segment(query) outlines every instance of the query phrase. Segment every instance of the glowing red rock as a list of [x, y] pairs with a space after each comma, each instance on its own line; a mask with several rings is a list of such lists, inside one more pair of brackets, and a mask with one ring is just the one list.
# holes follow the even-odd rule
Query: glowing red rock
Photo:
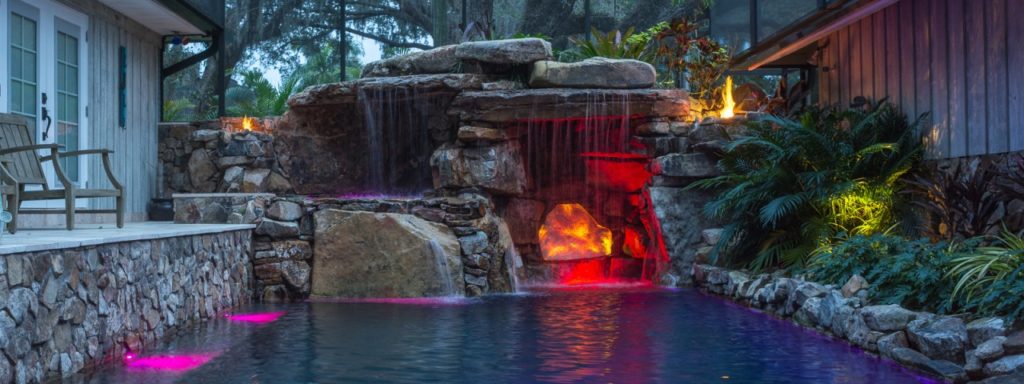
[[610, 255], [612, 250], [612, 231], [598, 224], [585, 208], [578, 204], [560, 204], [548, 213], [543, 224], [538, 232], [543, 259], [549, 261], [560, 261], [596, 258]]

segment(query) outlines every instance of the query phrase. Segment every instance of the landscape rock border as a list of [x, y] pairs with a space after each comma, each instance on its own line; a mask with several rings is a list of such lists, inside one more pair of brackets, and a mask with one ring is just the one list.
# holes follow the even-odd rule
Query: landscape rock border
[[894, 304], [872, 305], [868, 302], [866, 284], [860, 276], [855, 276], [842, 288], [798, 279], [767, 274], [756, 275], [704, 264], [693, 264], [693, 287], [705, 292], [723, 297], [846, 341], [867, 351], [895, 361], [902, 365], [954, 383], [964, 383], [974, 379], [985, 383], [1024, 382], [1024, 330], [1012, 332], [1001, 318], [985, 318], [966, 323], [962, 318], [909, 310]]

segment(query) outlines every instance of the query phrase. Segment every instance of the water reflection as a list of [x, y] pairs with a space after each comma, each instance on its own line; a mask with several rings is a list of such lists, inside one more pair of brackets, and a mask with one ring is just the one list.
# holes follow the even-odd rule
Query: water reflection
[[930, 381], [843, 344], [832, 341], [767, 316], [691, 291], [666, 291], [643, 286], [616, 289], [600, 288], [547, 289], [527, 295], [491, 297], [454, 306], [447, 303], [308, 303], [279, 308], [258, 308], [251, 311], [285, 310], [285, 314], [272, 324], [240, 323], [222, 319], [202, 331], [190, 333], [161, 351], [148, 351], [150, 355], [218, 352], [218, 356], [188, 373], [171, 375], [126, 370], [124, 366], [110, 367], [91, 376], [81, 376], [75, 380], [102, 383], [359, 383], [518, 383], [522, 382], [709, 383], [728, 381], [742, 383], [909, 383]]

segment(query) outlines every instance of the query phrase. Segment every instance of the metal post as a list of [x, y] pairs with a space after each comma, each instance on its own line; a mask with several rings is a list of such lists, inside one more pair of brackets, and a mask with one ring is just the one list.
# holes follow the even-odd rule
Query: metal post
[[750, 42], [751, 46], [757, 45], [758, 37], [758, 0], [749, 0], [750, 16], [750, 30], [751, 36]]
[[467, 27], [467, 0], [462, 0], [461, 15], [461, 30], [462, 28], [465, 34], [465, 30]]
[[[165, 118], [164, 109], [164, 85], [166, 77], [161, 73], [159, 77], [159, 81], [158, 90], [159, 94], [158, 98], [159, 102], [159, 122], [163, 122]], [[164, 66], [164, 56], [165, 52], [166, 44], [163, 37], [160, 38], [161, 43], [158, 54], [159, 62], [159, 67], [163, 72]]]
[[584, 0], [584, 27], [583, 36], [589, 40], [591, 35], [592, 26], [591, 25], [591, 0]]
[[224, 31], [219, 31], [214, 38], [217, 49], [217, 62], [216, 85], [216, 92], [218, 96], [218, 116], [222, 117], [226, 116], [226, 101], [225, 97], [226, 91], [226, 81], [225, 77], [226, 71], [226, 59]]
[[339, 49], [340, 57], [340, 81], [346, 81], [347, 75], [347, 54], [348, 46], [347, 42], [346, 23], [347, 15], [346, 0], [339, 0], [340, 6], [340, 13], [338, 29], [340, 37], [340, 45]]

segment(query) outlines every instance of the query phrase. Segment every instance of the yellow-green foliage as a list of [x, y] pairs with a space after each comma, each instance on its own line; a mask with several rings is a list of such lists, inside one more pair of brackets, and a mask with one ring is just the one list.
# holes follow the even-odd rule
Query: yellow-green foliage
[[895, 190], [892, 184], [871, 184], [863, 182], [859, 182], [852, 188], [828, 199], [827, 204], [827, 222], [831, 224], [837, 233], [845, 233], [849, 235], [869, 235], [883, 233], [887, 231], [897, 224], [897, 219], [893, 209], [895, 201]]

